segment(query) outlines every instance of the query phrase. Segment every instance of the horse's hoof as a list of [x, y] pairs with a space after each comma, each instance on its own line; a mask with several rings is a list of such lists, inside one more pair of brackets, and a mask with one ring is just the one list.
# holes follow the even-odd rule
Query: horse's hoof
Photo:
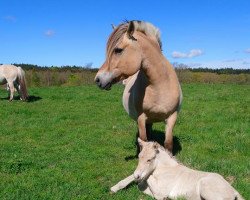
[[165, 142], [164, 141], [164, 145], [165, 149], [166, 149], [170, 152], [172, 153], [173, 149], [173, 143]]

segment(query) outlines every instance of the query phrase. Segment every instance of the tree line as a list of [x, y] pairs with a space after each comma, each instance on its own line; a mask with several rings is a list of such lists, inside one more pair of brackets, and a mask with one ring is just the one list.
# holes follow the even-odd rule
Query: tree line
[[[27, 83], [29, 87], [57, 86], [74, 86], [88, 84], [94, 84], [94, 79], [96, 72], [97, 74], [98, 69], [92, 67], [92, 63], [89, 63], [83, 66], [46, 66], [42, 66], [30, 64], [20, 64], [14, 63], [14, 65], [22, 67], [25, 70]], [[173, 63], [178, 77], [181, 83], [225, 83], [246, 84], [250, 84], [250, 69], [242, 69], [224, 68], [220, 69], [200, 68], [190, 68], [183, 64], [179, 64]]]

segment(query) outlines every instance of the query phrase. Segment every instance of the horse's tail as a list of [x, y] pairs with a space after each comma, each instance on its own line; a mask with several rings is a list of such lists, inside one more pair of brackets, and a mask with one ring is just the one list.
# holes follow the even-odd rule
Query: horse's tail
[[17, 67], [18, 71], [18, 75], [19, 87], [20, 93], [22, 100], [26, 101], [28, 98], [28, 94], [26, 85], [25, 74], [24, 70], [20, 67]]

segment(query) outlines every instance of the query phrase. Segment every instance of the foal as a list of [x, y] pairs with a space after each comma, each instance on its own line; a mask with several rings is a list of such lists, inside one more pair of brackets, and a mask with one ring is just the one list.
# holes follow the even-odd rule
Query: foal
[[237, 191], [220, 175], [216, 173], [204, 172], [191, 169], [180, 164], [172, 157], [170, 153], [155, 142], [145, 142], [138, 138], [139, 145], [141, 146], [142, 150], [139, 155], [139, 162], [137, 167], [133, 174], [120, 182], [111, 188], [111, 192], [116, 192], [125, 187], [133, 181], [137, 181], [139, 189], [145, 193], [159, 200], [168, 199], [166, 198], [176, 199], [179, 197], [183, 197], [189, 200], [241, 200], [243, 199]]

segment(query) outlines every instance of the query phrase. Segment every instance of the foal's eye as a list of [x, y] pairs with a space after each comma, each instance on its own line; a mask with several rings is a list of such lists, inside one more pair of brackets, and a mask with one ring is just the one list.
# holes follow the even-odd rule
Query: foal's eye
[[115, 48], [114, 51], [115, 54], [121, 54], [123, 51], [123, 49], [121, 48]]
[[151, 162], [151, 159], [148, 159], [147, 162]]

